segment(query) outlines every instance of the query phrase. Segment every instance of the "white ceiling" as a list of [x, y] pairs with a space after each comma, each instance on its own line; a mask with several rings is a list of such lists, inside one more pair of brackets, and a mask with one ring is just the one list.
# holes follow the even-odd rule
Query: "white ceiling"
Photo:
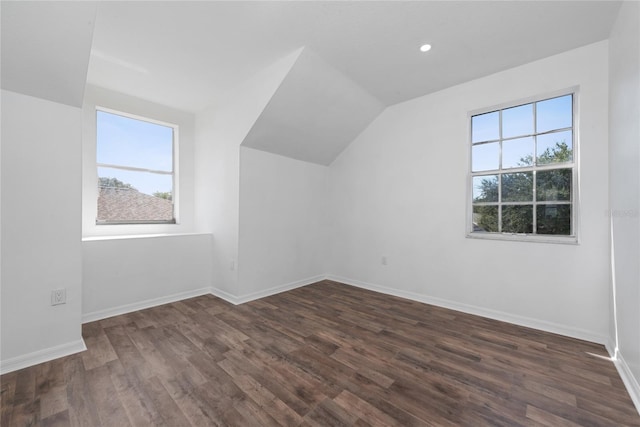
[[61, 103], [76, 106], [82, 105], [96, 12], [96, 4], [89, 2], [82, 3], [58, 2], [36, 2], [24, 3], [3, 1], [1, 5], [1, 66], [2, 88]]
[[[192, 112], [222, 103], [235, 87], [261, 69], [301, 47], [309, 48], [385, 104], [389, 105], [557, 53], [607, 38], [620, 5], [619, 1], [352, 1], [249, 2], [239, 1], [111, 1], [99, 3], [90, 44], [95, 2], [16, 2], [2, 1], [2, 87], [29, 93], [36, 92], [50, 93], [49, 99], [59, 97], [61, 90], [73, 91], [74, 101], [84, 83], [88, 46], [92, 49], [86, 81], [95, 85]], [[434, 46], [431, 52], [423, 55], [417, 48], [426, 41]]]
[[[613, 1], [416, 1], [364, 2], [360, 1], [258, 2], [173, 2], [106, 2], [99, 5], [95, 27], [88, 76], [89, 83], [193, 112], [221, 103], [233, 88], [265, 66], [305, 45], [385, 104], [389, 105], [534, 60], [607, 38], [620, 3]], [[417, 49], [425, 41], [433, 45], [431, 52], [424, 54]]]
[[328, 166], [344, 149], [384, 108], [382, 103], [350, 79], [346, 77], [309, 49], [305, 47], [299, 54], [277, 89], [243, 141], [242, 145], [296, 159]]
[[[63, 2], [2, 1], [2, 88], [80, 107], [86, 83], [193, 113], [225, 104], [239, 86], [280, 59], [302, 51], [246, 137], [243, 145], [319, 164], [329, 164], [384, 107], [607, 38], [620, 6], [620, 1], [571, 1], [246, 1], [149, 1]], [[418, 50], [423, 42], [434, 45], [426, 55]]]

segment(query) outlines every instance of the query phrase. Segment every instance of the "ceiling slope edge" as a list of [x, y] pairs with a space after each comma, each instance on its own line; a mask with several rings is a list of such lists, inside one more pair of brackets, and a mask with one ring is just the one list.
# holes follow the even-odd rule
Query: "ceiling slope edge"
[[197, 117], [205, 117], [210, 114], [212, 118], [212, 125], [220, 131], [224, 130], [228, 138], [230, 134], [233, 144], [241, 145], [250, 131], [265, 109], [270, 101], [281, 85], [302, 52], [302, 48], [299, 48], [267, 66], [228, 93], [220, 107], [213, 105], [199, 113]]
[[385, 108], [383, 103], [310, 49], [305, 47], [242, 142], [243, 146], [295, 159], [322, 165], [329, 165]]
[[97, 2], [3, 2], [1, 6], [1, 49], [2, 53], [1, 76], [1, 85], [3, 89], [75, 107], [81, 107], [86, 82], [97, 7]]

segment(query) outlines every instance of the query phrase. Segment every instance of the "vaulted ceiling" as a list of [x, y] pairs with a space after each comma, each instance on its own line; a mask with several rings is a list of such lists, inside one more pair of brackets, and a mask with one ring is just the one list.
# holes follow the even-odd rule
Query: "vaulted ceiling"
[[[98, 6], [88, 78], [90, 83], [194, 112], [222, 100], [236, 85], [277, 59], [301, 47], [308, 47], [385, 104], [389, 105], [499, 71], [607, 38], [619, 5], [610, 1], [408, 1], [370, 2], [354, 1], [268, 2], [105, 2]], [[433, 49], [426, 55], [417, 49], [423, 43], [432, 43]]]
[[384, 108], [383, 104], [355, 82], [341, 73], [308, 48], [300, 49], [294, 63], [243, 141], [242, 145], [296, 159], [328, 166], [343, 150]]
[[[239, 85], [272, 63], [304, 47], [301, 54], [245, 141], [245, 145], [326, 165], [383, 107], [607, 38], [621, 2], [613, 1], [259, 1], [208, 1], [2, 2], [2, 88], [78, 106], [86, 83], [191, 112], [224, 105]], [[423, 42], [434, 46], [428, 54], [418, 51]], [[302, 137], [314, 144], [295, 146]]]
[[8, 2], [4, 1], [0, 3], [1, 11], [1, 80], [2, 88], [68, 105], [81, 106], [86, 82], [97, 4], [76, 2]]

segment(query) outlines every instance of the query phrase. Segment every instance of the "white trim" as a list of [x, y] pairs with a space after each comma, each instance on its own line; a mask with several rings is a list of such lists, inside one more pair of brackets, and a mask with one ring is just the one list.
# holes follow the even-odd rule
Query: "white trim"
[[113, 164], [103, 163], [97, 162], [97, 166], [100, 167], [114, 169], [124, 170], [128, 171], [143, 172], [158, 174], [167, 175], [173, 175], [172, 171], [155, 170], [151, 169], [129, 166], [125, 166]]
[[474, 232], [468, 232], [465, 238], [474, 239], [489, 240], [508, 241], [521, 242], [542, 243], [578, 245], [579, 243], [577, 236], [559, 236], [535, 234], [486, 233]]
[[158, 120], [153, 118], [126, 112], [119, 110], [113, 109], [95, 104], [95, 110], [114, 115], [120, 116], [126, 118], [149, 123], [161, 126], [170, 128], [175, 129], [180, 128], [178, 124], [165, 121]]
[[85, 343], [83, 339], [79, 339], [79, 340], [64, 344], [40, 350], [6, 360], [0, 362], [0, 374], [4, 374], [21, 369], [62, 357], [66, 356], [87, 350]]
[[638, 412], [640, 415], [640, 385], [630, 368], [617, 348], [613, 347], [609, 342], [605, 347], [609, 353], [614, 364]]
[[236, 305], [240, 304], [239, 299], [238, 297], [221, 289], [215, 287], [211, 287], [211, 294], [214, 296], [224, 300], [234, 305]]
[[508, 313], [453, 301], [417, 293], [389, 288], [339, 276], [328, 275], [327, 279], [353, 286], [381, 293], [408, 299], [466, 313], [506, 322], [517, 325], [588, 341], [605, 345], [607, 341], [607, 337], [582, 329]]
[[213, 295], [223, 299], [235, 305], [237, 305], [252, 301], [280, 293], [309, 285], [326, 279], [326, 275], [318, 275], [288, 283], [283, 285], [270, 288], [265, 290], [259, 291], [241, 296], [236, 296], [229, 293], [218, 288], [212, 287], [211, 292]]
[[169, 238], [173, 237], [194, 236], [212, 236], [212, 233], [200, 233], [195, 232], [191, 233], [168, 233], [146, 234], [124, 235], [111, 235], [91, 236], [87, 236], [82, 238], [82, 242], [98, 241], [113, 240], [127, 240], [131, 239], [152, 238]]
[[[86, 323], [153, 307], [207, 294], [215, 296], [237, 305], [276, 294], [312, 284], [326, 279], [326, 275], [319, 275], [242, 296], [236, 296], [217, 288], [207, 287], [138, 302], [88, 313], [82, 315], [82, 323]], [[4, 361], [0, 361], [0, 374], [3, 374], [76, 353], [87, 350], [83, 339], [77, 341], [41, 350]]]
[[166, 296], [123, 305], [111, 308], [83, 314], [82, 319], [82, 323], [86, 323], [157, 306], [175, 302], [185, 299], [208, 294], [215, 296], [235, 305], [239, 305], [248, 302], [308, 285], [325, 279], [326, 275], [318, 275], [312, 277], [292, 282], [279, 286], [241, 296], [237, 296], [215, 287], [207, 287]]
[[[492, 106], [475, 109], [467, 112], [468, 120], [473, 116], [493, 112], [497, 110], [502, 110], [510, 108], [555, 98], [575, 93], [580, 91], [580, 85], [574, 85], [569, 87], [551, 91], [540, 94], [522, 98], [514, 101], [507, 101]], [[469, 132], [469, 137], [472, 135]]]
[[128, 313], [178, 301], [212, 293], [211, 292], [211, 288], [207, 287], [198, 289], [146, 300], [138, 302], [132, 303], [84, 314], [82, 316], [82, 323], [86, 323]]

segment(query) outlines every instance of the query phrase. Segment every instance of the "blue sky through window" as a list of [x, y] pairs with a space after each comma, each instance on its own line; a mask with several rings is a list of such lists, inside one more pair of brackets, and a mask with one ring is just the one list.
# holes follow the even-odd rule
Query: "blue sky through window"
[[499, 112], [494, 112], [478, 115], [472, 117], [472, 142], [474, 143], [499, 139]]
[[529, 135], [533, 133], [533, 104], [525, 104], [527, 105], [518, 106], [503, 110], [502, 115], [502, 138], [508, 138], [520, 136]]
[[[511, 138], [573, 127], [573, 95], [567, 95], [545, 100], [478, 115], [472, 117], [472, 171], [476, 172], [481, 171], [498, 169], [498, 163], [500, 156], [500, 148], [498, 143], [477, 144], [481, 142], [500, 140], [500, 125], [502, 126], [502, 138]], [[502, 168], [525, 166], [520, 160], [533, 155], [533, 137], [513, 140], [505, 140], [501, 142]], [[566, 131], [537, 136], [537, 155], [541, 154], [545, 149], [555, 147], [556, 142], [565, 142], [572, 150], [572, 131]], [[502, 123], [500, 124], [500, 112], [502, 113]], [[536, 112], [534, 121], [534, 103]]]
[[[102, 111], [97, 111], [97, 163], [140, 168], [157, 171], [172, 172], [173, 168], [173, 128]], [[97, 176], [115, 178], [131, 185], [143, 193], [152, 194], [157, 191], [164, 192], [172, 192], [172, 175], [133, 171], [113, 168], [99, 167]]]
[[572, 109], [572, 95], [568, 95], [537, 102], [536, 105], [537, 132], [543, 132], [572, 127], [573, 118]]

